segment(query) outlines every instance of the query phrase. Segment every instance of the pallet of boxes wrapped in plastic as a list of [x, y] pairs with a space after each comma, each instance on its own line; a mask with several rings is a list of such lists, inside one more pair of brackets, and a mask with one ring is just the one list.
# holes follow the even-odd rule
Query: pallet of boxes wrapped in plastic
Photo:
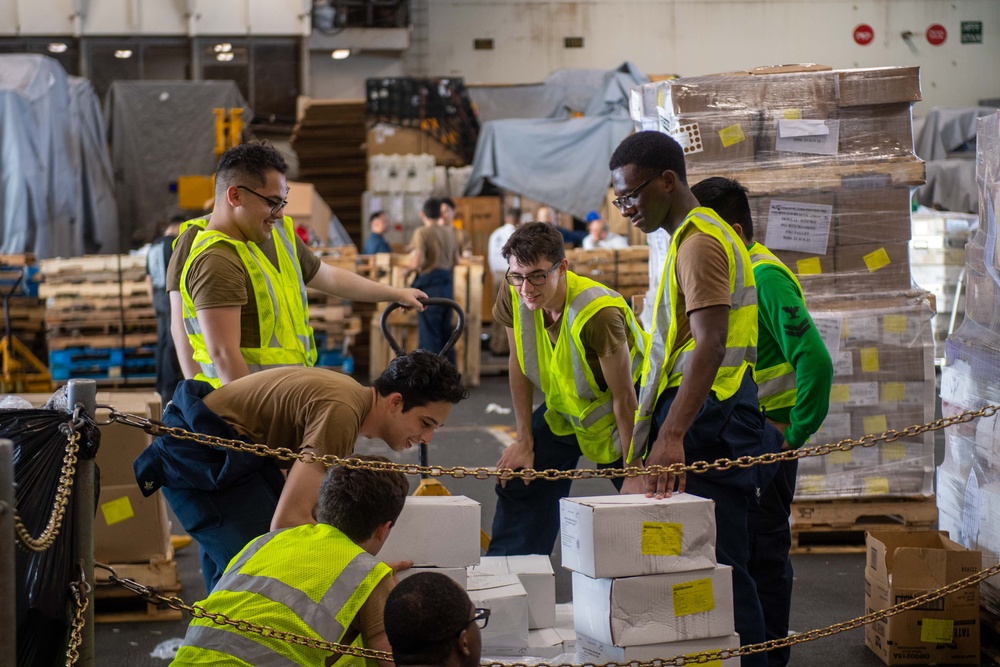
[[[1000, 252], [997, 246], [997, 211], [1000, 207], [1000, 114], [979, 118], [977, 176], [980, 192], [980, 227], [966, 247], [966, 273], [968, 284], [965, 321], [946, 341], [941, 381], [942, 413], [947, 416], [1000, 403]], [[995, 415], [946, 428], [945, 435], [945, 457], [937, 471], [938, 506], [940, 513], [940, 529], [948, 531], [953, 539], [967, 548], [981, 551], [983, 568], [995, 565], [1000, 559], [1000, 525], [996, 518], [1000, 512], [1000, 419]], [[981, 584], [984, 632], [1000, 633], [1000, 582], [995, 576]]]

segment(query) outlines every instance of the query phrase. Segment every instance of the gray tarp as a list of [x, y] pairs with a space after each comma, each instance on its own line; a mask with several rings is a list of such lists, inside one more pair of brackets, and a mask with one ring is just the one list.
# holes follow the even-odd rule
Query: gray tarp
[[230, 81], [115, 81], [109, 90], [106, 103], [118, 200], [118, 211], [123, 224], [126, 242], [136, 246], [153, 240], [157, 234], [156, 224], [179, 212], [174, 184], [181, 175], [210, 175], [216, 170], [214, 108], [243, 108], [243, 120], [246, 124], [253, 116], [236, 84]]
[[0, 55], [0, 224], [0, 252], [7, 254], [33, 253], [39, 258], [120, 252], [120, 247], [110, 163], [99, 104], [88, 80], [68, 76], [56, 60], [40, 55]]
[[465, 195], [479, 193], [486, 178], [499, 187], [539, 201], [583, 219], [589, 211], [599, 209], [603, 202], [610, 182], [608, 162], [617, 145], [632, 132], [631, 118], [603, 116], [577, 118], [564, 121], [531, 119], [496, 121], [483, 125], [477, 145], [475, 163]]
[[925, 206], [952, 211], [974, 213], [978, 212], [979, 193], [976, 178], [976, 152], [977, 118], [995, 113], [997, 109], [990, 107], [964, 107], [954, 108], [936, 107], [931, 109], [925, 117], [914, 121], [914, 152], [926, 162], [926, 184], [916, 191], [916, 200]]
[[[603, 203], [610, 180], [607, 164], [615, 148], [633, 129], [629, 115], [629, 89], [649, 80], [629, 62], [613, 70], [560, 70], [552, 74], [542, 86], [523, 86], [474, 89], [473, 100], [488, 100], [487, 116], [514, 113], [521, 108], [525, 115], [484, 122], [481, 129], [471, 176], [465, 191], [466, 196], [478, 195], [487, 179], [498, 187], [542, 202], [581, 219]], [[555, 109], [551, 118], [529, 118], [526, 113]], [[569, 111], [584, 113], [583, 117], [565, 118]]]

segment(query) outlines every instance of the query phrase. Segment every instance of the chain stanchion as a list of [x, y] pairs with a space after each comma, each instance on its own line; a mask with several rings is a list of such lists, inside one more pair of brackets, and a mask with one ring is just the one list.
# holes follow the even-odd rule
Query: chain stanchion
[[81, 566], [81, 577], [79, 582], [71, 582], [70, 587], [74, 603], [74, 613], [71, 626], [70, 640], [68, 646], [66, 663], [67, 667], [74, 667], [80, 658], [79, 648], [83, 642], [83, 633], [85, 625], [85, 615], [89, 605], [90, 599], [89, 595], [92, 589], [86, 578], [84, 571]]
[[61, 470], [57, 489], [48, 521], [42, 532], [37, 538], [33, 537], [27, 529], [15, 507], [14, 514], [15, 530], [19, 546], [30, 552], [43, 552], [50, 548], [58, 536], [61, 528], [72, 491], [75, 475], [81, 435], [75, 422], [71, 421], [62, 426], [68, 440]]
[[836, 451], [849, 451], [857, 447], [870, 447], [882, 442], [890, 443], [905, 437], [913, 437], [984, 417], [990, 417], [1000, 411], [1000, 406], [990, 404], [977, 410], [970, 410], [920, 425], [912, 425], [899, 430], [889, 429], [879, 434], [869, 434], [857, 439], [844, 439], [839, 442], [734, 459], [722, 458], [712, 462], [701, 461], [690, 464], [678, 463], [666, 466], [657, 465], [641, 467], [557, 470], [521, 469], [517, 470], [482, 467], [423, 465], [361, 460], [356, 458], [331, 455], [318, 455], [311, 451], [299, 452], [287, 447], [269, 447], [265, 444], [251, 443], [192, 432], [157, 421], [119, 412], [111, 408], [110, 420], [139, 428], [155, 437], [164, 435], [259, 456], [270, 457], [284, 461], [300, 461], [304, 463], [321, 463], [328, 466], [340, 465], [348, 468], [403, 473], [413, 475], [464, 477], [483, 479], [495, 477], [550, 481], [565, 479], [615, 478], [687, 473], [703, 473], [714, 470], [723, 471], [735, 468], [745, 469], [757, 465], [767, 465], [817, 456], [824, 456]]

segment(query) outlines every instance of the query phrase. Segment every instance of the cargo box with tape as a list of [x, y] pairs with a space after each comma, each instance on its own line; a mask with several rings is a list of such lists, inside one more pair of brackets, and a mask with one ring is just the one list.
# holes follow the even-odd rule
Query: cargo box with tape
[[[665, 660], [665, 664], [672, 664], [668, 659], [679, 657], [692, 657], [700, 653], [725, 649], [737, 649], [740, 645], [739, 634], [732, 634], [727, 636], [638, 646], [619, 647], [603, 643], [582, 635], [577, 635], [575, 647], [578, 662], [585, 664], [604, 663], [608, 662], [629, 663], [635, 661], [646, 662], [660, 659]], [[692, 660], [693, 664], [704, 664], [716, 667], [739, 667], [741, 660], [737, 657], [724, 660], [708, 661], [704, 663], [698, 663]]]
[[469, 596], [475, 607], [491, 609], [490, 618], [486, 628], [481, 631], [483, 652], [487, 655], [510, 656], [527, 655], [529, 642], [527, 593], [516, 575], [495, 575], [481, 574], [468, 577], [468, 590]]
[[451, 567], [465, 567], [478, 564], [480, 559], [480, 541], [481, 507], [479, 503], [464, 496], [407, 496], [403, 509], [379, 554], [379, 558], [386, 562], [409, 560], [416, 566]]
[[[884, 609], [962, 579], [982, 569], [982, 552], [968, 550], [949, 539], [944, 531], [896, 531], [870, 531], [866, 537], [868, 560], [865, 571], [865, 604], [867, 613]], [[979, 586], [971, 586], [911, 610], [865, 626], [865, 644], [888, 665], [980, 665], [980, 623]]]
[[715, 551], [716, 535], [714, 501], [689, 494], [677, 494], [661, 500], [635, 495], [621, 495], [565, 498], [560, 501], [562, 566], [593, 578], [631, 576], [710, 568], [716, 566]]
[[623, 647], [726, 636], [734, 632], [732, 569], [727, 566], [718, 566], [710, 569], [633, 577], [593, 579], [577, 572], [573, 572], [574, 621], [576, 633], [606, 644]]
[[549, 557], [542, 555], [521, 555], [519, 556], [488, 556], [481, 558], [479, 565], [469, 568], [470, 577], [483, 574], [506, 575], [516, 575], [527, 592], [529, 620], [529, 629], [533, 630], [556, 627], [555, 606], [555, 578]]

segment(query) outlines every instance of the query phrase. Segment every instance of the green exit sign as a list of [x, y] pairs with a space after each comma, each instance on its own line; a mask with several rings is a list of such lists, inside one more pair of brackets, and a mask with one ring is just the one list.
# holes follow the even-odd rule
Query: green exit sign
[[981, 44], [983, 40], [983, 25], [982, 21], [961, 21], [961, 44]]

